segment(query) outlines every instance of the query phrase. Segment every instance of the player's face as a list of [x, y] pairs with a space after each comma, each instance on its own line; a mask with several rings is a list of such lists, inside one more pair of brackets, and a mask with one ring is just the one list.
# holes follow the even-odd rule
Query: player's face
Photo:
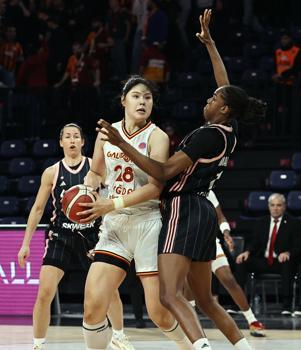
[[70, 156], [77, 156], [81, 154], [81, 151], [84, 144], [84, 141], [78, 128], [74, 127], [65, 127], [60, 141], [60, 145], [63, 149], [64, 150], [64, 154]]
[[216, 122], [216, 120], [221, 113], [222, 108], [225, 106], [225, 102], [222, 95], [222, 91], [221, 89], [217, 89], [214, 93], [212, 97], [207, 100], [207, 103], [203, 110], [204, 118], [207, 122]]
[[269, 209], [270, 213], [273, 218], [278, 218], [282, 216], [284, 214], [286, 207], [285, 203], [279, 198], [273, 198], [269, 203]]
[[153, 97], [151, 91], [143, 84], [138, 84], [133, 87], [121, 100], [122, 104], [125, 109], [125, 116], [134, 120], [138, 122], [144, 121], [148, 119], [152, 111], [153, 103]]

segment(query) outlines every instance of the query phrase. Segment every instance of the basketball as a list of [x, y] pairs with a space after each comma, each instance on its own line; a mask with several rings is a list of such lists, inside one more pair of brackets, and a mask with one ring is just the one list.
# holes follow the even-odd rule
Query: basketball
[[91, 203], [96, 201], [96, 197], [91, 193], [91, 188], [83, 184], [79, 184], [72, 187], [65, 191], [62, 200], [62, 209], [67, 218], [71, 221], [75, 223], [80, 223], [81, 218], [82, 220], [86, 216], [77, 216], [77, 213], [86, 210], [86, 208], [80, 206], [79, 203]]

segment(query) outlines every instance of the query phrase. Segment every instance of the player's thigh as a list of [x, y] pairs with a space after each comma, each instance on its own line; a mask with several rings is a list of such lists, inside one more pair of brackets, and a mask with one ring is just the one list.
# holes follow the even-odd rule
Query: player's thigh
[[95, 300], [102, 298], [104, 298], [110, 301], [114, 293], [118, 288], [125, 277], [127, 273], [122, 268], [109, 264], [101, 262], [94, 262], [90, 267], [87, 277], [85, 287], [85, 298], [91, 298]]
[[64, 275], [64, 271], [54, 266], [48, 265], [43, 265], [41, 268], [40, 272], [39, 283], [39, 295], [47, 295], [50, 297], [54, 297], [55, 294], [59, 283]]
[[189, 284], [195, 296], [199, 303], [203, 303], [208, 301], [212, 298], [211, 287], [211, 279], [212, 275], [211, 268], [211, 261], [207, 262], [192, 262], [188, 276]]

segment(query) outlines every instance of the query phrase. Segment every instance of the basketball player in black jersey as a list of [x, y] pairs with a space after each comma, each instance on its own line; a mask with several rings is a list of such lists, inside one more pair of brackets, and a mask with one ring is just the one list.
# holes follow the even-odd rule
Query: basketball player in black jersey
[[110, 124], [103, 120], [98, 122], [99, 126], [98, 130], [103, 134], [102, 139], [108, 141], [117, 146], [125, 153], [143, 170], [156, 179], [167, 182], [161, 197], [163, 206], [163, 226], [160, 232], [158, 258], [160, 282], [160, 295], [162, 303], [173, 313], [192, 343], [195, 350], [211, 348], [194, 311], [182, 294], [184, 281], [187, 277], [199, 304], [205, 314], [210, 317], [235, 347], [239, 350], [248, 350], [250, 346], [237, 327], [234, 321], [213, 298], [211, 292], [211, 260], [215, 259], [216, 250], [215, 243], [217, 228], [217, 219], [214, 207], [205, 197], [214, 185], [215, 181], [219, 179], [236, 144], [236, 123], [240, 120], [249, 121], [265, 114], [266, 104], [260, 101], [248, 96], [245, 91], [235, 86], [230, 85], [224, 65], [209, 32], [209, 24], [212, 10], [206, 10], [200, 18], [201, 32], [196, 35], [207, 48], [213, 67], [214, 73], [218, 88], [208, 100], [204, 110], [205, 125], [195, 130], [185, 137], [179, 146], [178, 151], [164, 163], [157, 162], [142, 155], [123, 140], [117, 131]]
[[[61, 198], [64, 191], [77, 184], [82, 184], [90, 168], [91, 159], [83, 156], [82, 151], [84, 140], [82, 129], [76, 124], [71, 123], [64, 126], [60, 133], [60, 145], [63, 149], [64, 155], [63, 159], [45, 170], [42, 175], [40, 187], [36, 199], [29, 216], [23, 242], [18, 254], [19, 265], [23, 268], [30, 255], [30, 241], [43, 214], [48, 198], [52, 195], [53, 212], [48, 231], [48, 237], [39, 278], [39, 289], [33, 312], [33, 326], [34, 338], [33, 350], [44, 350], [45, 337], [50, 321], [50, 306], [56, 292], [58, 285], [65, 273], [72, 265], [73, 257], [79, 261], [84, 270], [88, 270], [90, 264], [89, 251], [93, 249], [98, 240], [98, 230], [99, 224], [98, 219], [88, 224], [76, 224], [67, 219], [61, 209]], [[123, 327], [122, 304], [117, 290], [110, 305], [109, 316], [113, 326], [118, 329]]]

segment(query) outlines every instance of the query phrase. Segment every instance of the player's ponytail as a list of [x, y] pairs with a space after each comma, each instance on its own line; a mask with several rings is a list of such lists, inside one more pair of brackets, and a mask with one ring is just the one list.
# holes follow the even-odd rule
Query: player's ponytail
[[260, 100], [253, 97], [248, 96], [245, 90], [233, 85], [231, 85], [222, 87], [222, 95], [226, 105], [229, 107], [230, 111], [229, 115], [229, 119], [235, 119], [240, 122], [247, 123], [251, 123], [256, 122], [259, 118], [263, 118], [265, 115], [267, 107], [266, 103]]

